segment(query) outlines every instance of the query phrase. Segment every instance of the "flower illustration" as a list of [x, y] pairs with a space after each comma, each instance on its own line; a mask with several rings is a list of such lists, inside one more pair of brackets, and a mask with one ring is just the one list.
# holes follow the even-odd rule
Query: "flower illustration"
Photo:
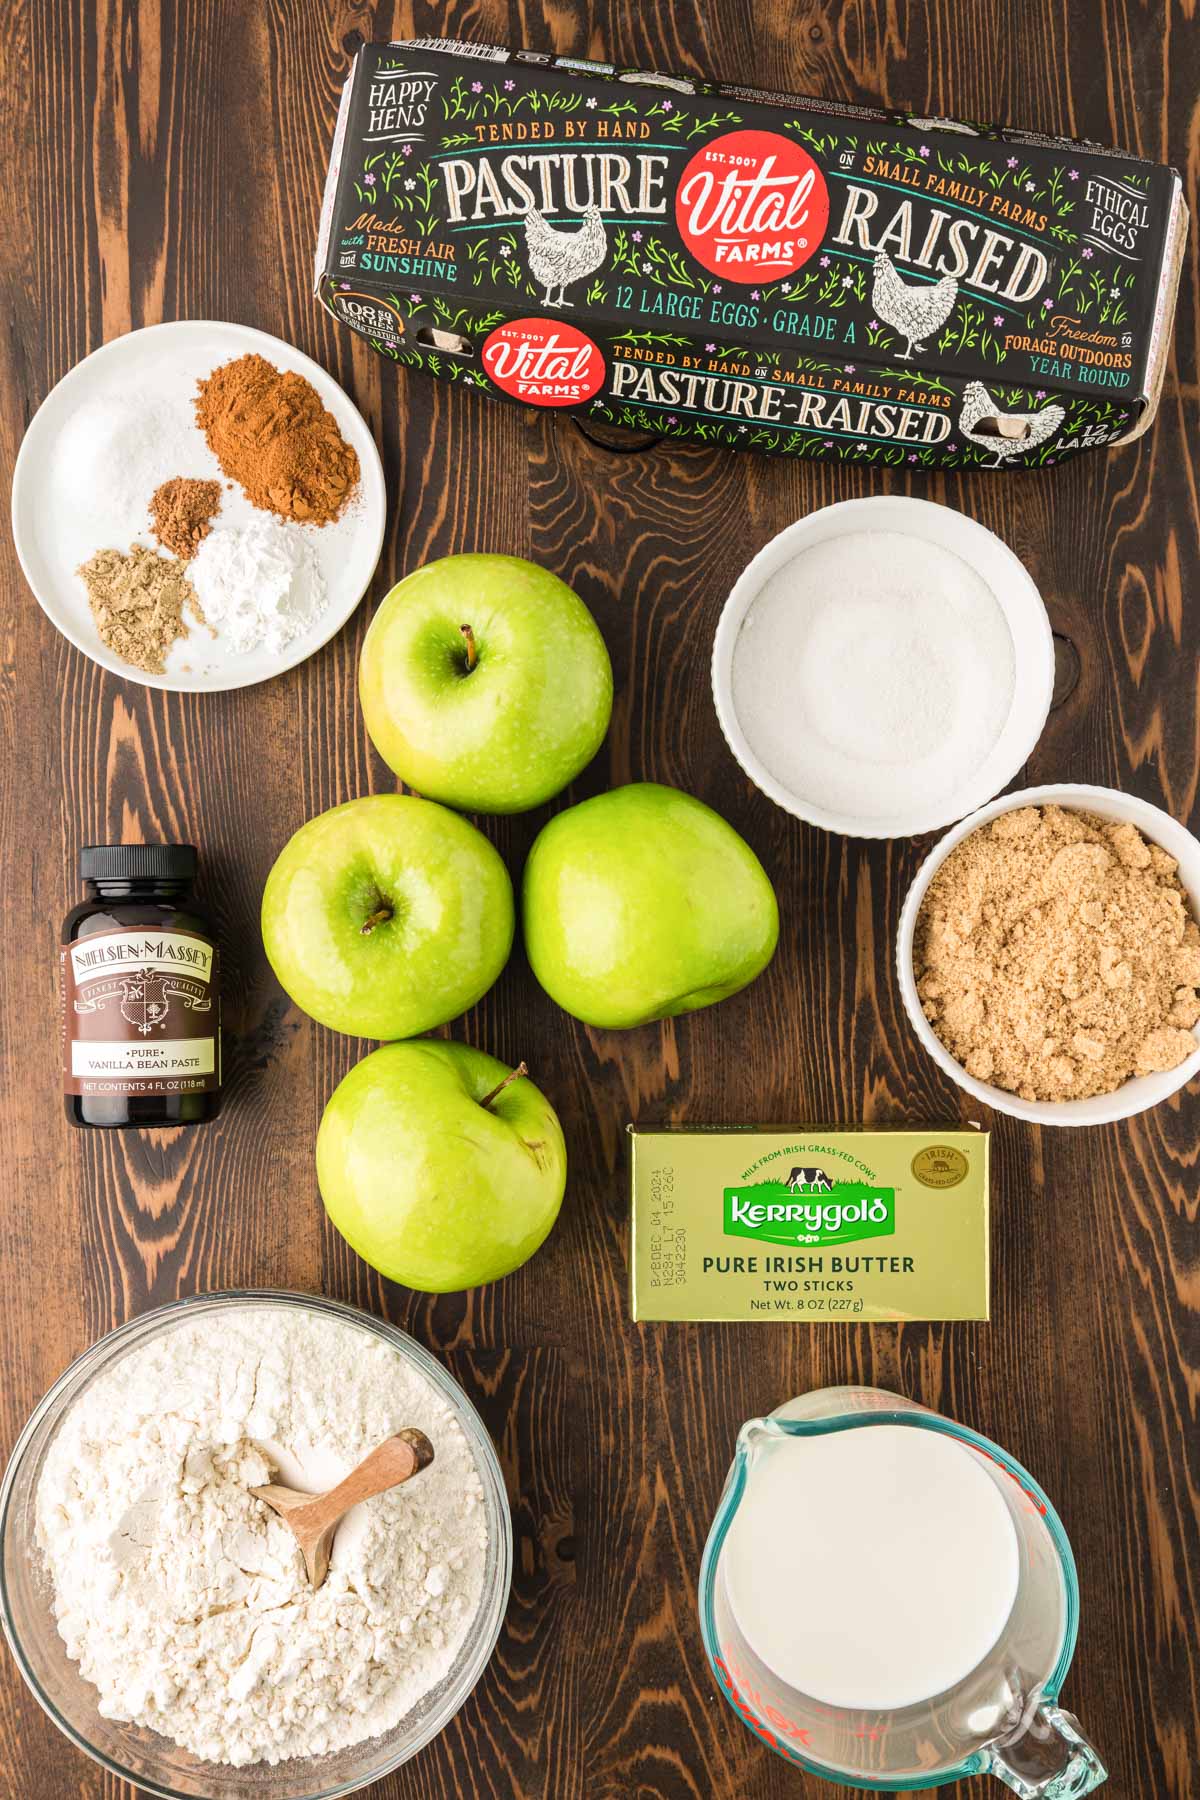
[[373, 187], [376, 185], [376, 176], [372, 173], [368, 173], [363, 176], [364, 186]]
[[704, 347], [706, 353], [714, 353], [716, 350], [716, 346], [715, 342], [707, 342]]
[[713, 283], [711, 293], [718, 294], [722, 292], [722, 285], [718, 283]]
[[677, 422], [677, 416], [674, 414], [668, 414], [666, 418], [666, 424], [674, 426]]
[[411, 178], [406, 178], [404, 182], [404, 187], [407, 192], [415, 189], [416, 185], [415, 179]]
[[783, 282], [781, 285], [781, 290], [783, 293], [787, 293], [791, 291], [791, 282]]
[[503, 84], [504, 90], [507, 91], [512, 91], [515, 87], [515, 81], [512, 79], [506, 79]]
[[1035, 192], [1035, 184], [1031, 181], [1027, 181], [1024, 185], [1024, 192], [1031, 194]]
[[1037, 390], [1034, 397], [1039, 401], [1046, 399], [1046, 390]]
[[1011, 169], [1018, 167], [1018, 159], [1015, 155], [1007, 159], [1007, 167]]
[[841, 285], [845, 288], [850, 288], [853, 284], [853, 276], [847, 275], [842, 278]]
[[928, 158], [931, 154], [929, 146], [924, 144], [919, 147], [919, 155], [923, 158]]
[[647, 261], [643, 261], [641, 265], [641, 272], [649, 275], [652, 271], [652, 267], [651, 263]]
[[478, 94], [482, 92], [482, 81], [476, 81], [471, 84], [471, 92]]
[[595, 109], [598, 103], [596, 96], [589, 96], [586, 100], [585, 104], [588, 109]]
[[830, 266], [830, 257], [827, 255], [822, 255], [819, 259], [819, 266], [826, 268]]
[[506, 243], [502, 243], [499, 248], [501, 256], [506, 258], [512, 255], [512, 246]]
[[876, 331], [880, 329], [880, 323], [878, 319], [873, 318], [867, 322], [869, 323], [867, 327], [869, 331]]
[[952, 454], [957, 452], [958, 448], [957, 443], [950, 443], [945, 446], [948, 453]]
[[633, 243], [641, 243], [642, 241], [643, 235], [640, 230], [635, 230], [631, 235]]
[[756, 289], [752, 289], [750, 294], [750, 298], [756, 301], [761, 298], [760, 290]]
[[667, 99], [662, 102], [662, 111], [665, 113], [669, 113], [674, 110], [672, 102], [668, 99]]
[[1048, 310], [1052, 309], [1054, 303], [1051, 297], [1045, 297], [1042, 303], [1043, 310]]
[[992, 323], [994, 327], [999, 328], [1003, 326], [1004, 322], [1003, 315], [998, 315], [993, 315]]
[[822, 447], [830, 450], [833, 446], [833, 439], [828, 438], [822, 441]]
[[1114, 300], [1120, 298], [1121, 289], [1115, 285], [1109, 289], [1109, 297]]
[[337, 284], [341, 290], [347, 290], [350, 288], [350, 284], [344, 281]]
[[844, 372], [849, 375], [853, 375], [855, 372], [856, 366], [852, 364], [846, 364], [844, 370]]
[[409, 298], [410, 302], [417, 303], [423, 298], [419, 293], [410, 293]]
[[1093, 258], [1094, 252], [1090, 246], [1085, 246], [1081, 251], [1081, 257], [1086, 260], [1089, 260]]
[[1080, 172], [1076, 169], [1072, 169], [1067, 172], [1067, 178], [1072, 181], [1077, 181], [1080, 177]]
[[909, 463], [916, 463], [918, 459], [916, 453], [910, 453], [908, 457]]
[[402, 152], [405, 157], [410, 157], [413, 152], [413, 147], [411, 143], [405, 143], [402, 147]]
[[747, 429], [747, 425], [743, 424], [738, 427], [740, 433], [745, 433]]

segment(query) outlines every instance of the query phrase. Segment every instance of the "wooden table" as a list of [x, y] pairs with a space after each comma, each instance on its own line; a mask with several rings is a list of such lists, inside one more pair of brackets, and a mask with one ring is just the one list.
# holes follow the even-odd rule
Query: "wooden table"
[[[800, 827], [751, 789], [724, 748], [708, 694], [707, 661], [720, 603], [748, 555], [798, 514], [853, 494], [908, 489], [963, 509], [1001, 534], [1031, 568], [1060, 635], [1065, 689], [1026, 777], [1118, 784], [1197, 824], [1200, 759], [1195, 241], [1190, 245], [1171, 366], [1158, 424], [1137, 446], [1037, 474], [903, 477], [664, 446], [619, 455], [543, 415], [487, 404], [392, 368], [318, 310], [308, 292], [317, 214], [338, 94], [356, 38], [442, 29], [505, 40], [510, 16], [493, 0], [479, 8], [50, 0], [10, 11], [6, 29], [2, 410], [6, 464], [40, 398], [83, 354], [131, 327], [187, 316], [236, 319], [286, 336], [330, 368], [363, 408], [382, 443], [393, 507], [373, 600], [428, 557], [481, 548], [535, 557], [574, 585], [600, 620], [616, 667], [617, 703], [608, 745], [573, 795], [646, 776], [697, 792], [746, 833], [778, 885], [785, 925], [770, 982], [704, 1014], [623, 1035], [587, 1031], [554, 1009], [517, 953], [505, 977], [455, 1034], [532, 1068], [561, 1113], [573, 1166], [561, 1224], [529, 1267], [497, 1287], [430, 1299], [380, 1281], [323, 1220], [311, 1151], [324, 1100], [365, 1047], [315, 1026], [288, 1004], [267, 969], [255, 923], [264, 875], [290, 832], [326, 806], [392, 785], [364, 734], [354, 683], [369, 603], [326, 651], [271, 685], [210, 697], [161, 695], [104, 673], [58, 638], [28, 593], [6, 543], [1, 708], [9, 746], [0, 820], [7, 931], [1, 961], [5, 1449], [67, 1360], [127, 1317], [193, 1291], [250, 1285], [318, 1290], [391, 1318], [446, 1359], [491, 1426], [509, 1480], [517, 1545], [514, 1592], [494, 1664], [446, 1734], [374, 1793], [409, 1800], [764, 1800], [833, 1793], [763, 1750], [716, 1694], [701, 1650], [693, 1595], [701, 1549], [741, 1421], [806, 1388], [853, 1380], [903, 1390], [995, 1437], [1037, 1473], [1063, 1512], [1077, 1553], [1084, 1597], [1081, 1649], [1065, 1695], [1110, 1759], [1112, 1800], [1188, 1800], [1200, 1784], [1198, 1092], [1114, 1129], [1051, 1133], [994, 1118], [994, 1318], [988, 1326], [631, 1326], [627, 1304], [627, 1120], [942, 1122], [981, 1116], [919, 1049], [901, 1011], [891, 964], [898, 907], [927, 844], [865, 845]], [[636, 5], [528, 12], [528, 46], [971, 116], [1129, 144], [1196, 173], [1197, 24], [1168, 0], [973, 0]], [[70, 1132], [59, 1113], [55, 981], [58, 918], [75, 899], [79, 844], [140, 837], [197, 842], [226, 957], [227, 1107], [219, 1124], [177, 1136]], [[13, 1800], [112, 1800], [129, 1795], [60, 1738], [4, 1657], [0, 1759]], [[488, 826], [514, 872], [545, 814]]]

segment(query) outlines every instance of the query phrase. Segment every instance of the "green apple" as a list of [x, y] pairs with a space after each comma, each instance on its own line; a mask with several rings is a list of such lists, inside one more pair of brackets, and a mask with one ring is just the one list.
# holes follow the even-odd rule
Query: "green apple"
[[513, 886], [498, 852], [469, 821], [433, 802], [411, 796], [381, 795], [354, 800], [325, 812], [301, 827], [282, 850], [268, 877], [262, 900], [262, 930], [267, 956], [284, 990], [306, 1013], [336, 1031], [392, 1040], [425, 1032], [467, 1011], [492, 985], [508, 960], [514, 931]]
[[771, 883], [750, 847], [717, 813], [687, 793], [654, 783], [637, 783], [590, 798], [553, 818], [537, 836], [528, 859], [522, 888], [525, 947], [536, 978], [558, 1004], [588, 1025], [624, 1029], [707, 1006], [747, 986], [770, 962], [778, 938], [778, 909]]
[[523, 1264], [543, 1242], [558, 1215], [566, 1179], [566, 1150], [557, 1115], [537, 1087], [523, 1075], [483, 1052], [455, 1043], [428, 1040], [387, 1045], [366, 1057], [342, 1081], [328, 1102], [317, 1137], [317, 1179], [329, 1218], [357, 1253], [388, 1278], [426, 1292], [456, 1291], [503, 1277]]
[[509, 814], [534, 808], [562, 790], [593, 758], [608, 728], [612, 705], [612, 669], [604, 641], [589, 611], [573, 591], [550, 572], [518, 557], [476, 554], [445, 557], [419, 569], [389, 591], [371, 623], [362, 651], [359, 687], [367, 731], [383, 759], [404, 783], [426, 796], [463, 810]]

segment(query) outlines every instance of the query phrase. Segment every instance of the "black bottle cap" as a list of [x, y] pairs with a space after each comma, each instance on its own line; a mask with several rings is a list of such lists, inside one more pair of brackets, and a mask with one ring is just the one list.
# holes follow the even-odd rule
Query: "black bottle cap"
[[198, 855], [194, 846], [185, 844], [162, 845], [149, 844], [87, 845], [80, 850], [79, 872], [81, 879], [97, 881], [145, 881], [190, 882], [195, 877]]

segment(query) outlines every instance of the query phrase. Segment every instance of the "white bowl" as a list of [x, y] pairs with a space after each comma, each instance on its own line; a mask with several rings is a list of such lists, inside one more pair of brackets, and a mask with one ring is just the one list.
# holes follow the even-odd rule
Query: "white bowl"
[[[896, 838], [938, 830], [987, 802], [1015, 777], [1038, 742], [1048, 716], [1054, 681], [1053, 639], [1044, 604], [1027, 570], [1011, 550], [988, 529], [952, 508], [903, 496], [878, 496], [842, 502], [819, 510], [794, 523], [768, 542], [743, 571], [724, 606], [713, 645], [712, 682], [718, 720], [734, 757], [754, 784], [780, 807], [811, 824], [849, 837]], [[846, 817], [791, 792], [777, 780], [753, 751], [737, 719], [732, 696], [732, 668], [735, 648], [744, 618], [770, 577], [802, 551], [831, 538], [881, 529], [923, 538], [960, 557], [988, 585], [1004, 615], [1014, 644], [1015, 689], [1010, 715], [991, 753], [969, 781], [936, 805], [895, 816]]]
[[1054, 805], [1070, 810], [1088, 812], [1115, 822], [1129, 822], [1178, 861], [1178, 874], [1196, 917], [1200, 919], [1200, 841], [1159, 807], [1114, 789], [1077, 784], [1034, 787], [1002, 796], [963, 820], [940, 840], [918, 871], [903, 905], [897, 936], [897, 969], [904, 1008], [923, 1046], [947, 1075], [973, 1096], [994, 1109], [1039, 1125], [1085, 1126], [1109, 1123], [1150, 1109], [1182, 1088], [1200, 1072], [1200, 1026], [1196, 1027], [1197, 1049], [1174, 1070], [1130, 1079], [1112, 1093], [1066, 1102], [1030, 1101], [974, 1077], [948, 1052], [923, 1014], [913, 971], [913, 944], [917, 917], [931, 881], [950, 853], [969, 835], [1001, 814], [1020, 807]]

